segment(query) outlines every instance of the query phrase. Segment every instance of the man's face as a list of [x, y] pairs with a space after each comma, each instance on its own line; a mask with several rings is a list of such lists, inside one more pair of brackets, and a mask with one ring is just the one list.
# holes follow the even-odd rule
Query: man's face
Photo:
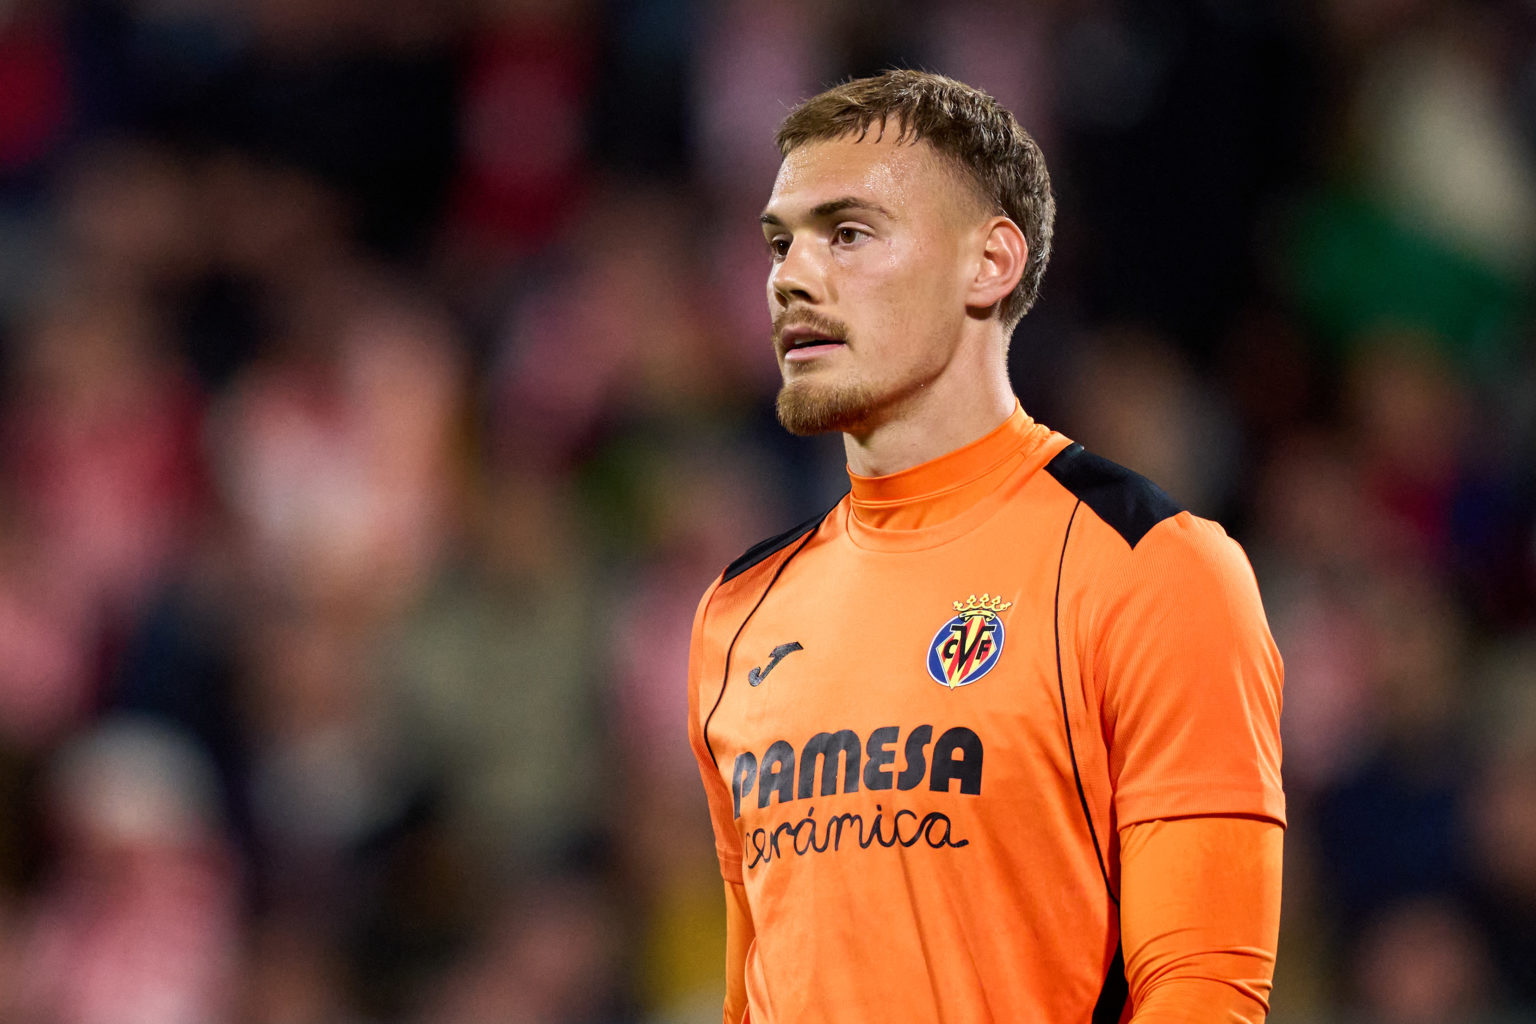
[[960, 178], [927, 143], [899, 143], [890, 128], [878, 142], [876, 129], [859, 142], [856, 135], [798, 146], [784, 158], [763, 216], [763, 229], [773, 260], [766, 290], [773, 322], [773, 339], [784, 382], [778, 401], [779, 417], [787, 429], [800, 435], [833, 430], [861, 434], [900, 414], [947, 367], [962, 333], [972, 231], [981, 220], [979, 203]]

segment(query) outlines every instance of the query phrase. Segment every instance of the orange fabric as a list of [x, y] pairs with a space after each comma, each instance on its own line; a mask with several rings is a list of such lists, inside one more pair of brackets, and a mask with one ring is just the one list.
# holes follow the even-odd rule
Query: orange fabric
[[812, 532], [708, 590], [696, 616], [690, 663], [690, 736], [704, 782], [723, 877], [743, 886], [756, 936], [743, 965], [750, 1018], [755, 1024], [848, 1018], [903, 1022], [1089, 1019], [1119, 944], [1120, 829], [1139, 822], [1194, 815], [1243, 815], [1284, 824], [1278, 733], [1281, 670], [1246, 558], [1218, 526], [1183, 512], [1160, 521], [1133, 544], [1043, 468], [1071, 442], [1016, 411], [997, 431], [952, 454], [888, 478], [853, 478], [853, 492]]
[[1279, 927], [1283, 831], [1273, 822], [1252, 819], [1213, 817], [1147, 822], [1129, 826], [1121, 832], [1122, 880], [1121, 923], [1134, 1024], [1260, 1024], [1267, 1014]]
[[[988, 435], [939, 459], [881, 477], [867, 477], [849, 471], [851, 485], [850, 504], [852, 515], [863, 525], [881, 530], [913, 530], [954, 519], [992, 492], [1006, 477], [1039, 454], [1053, 455], [1062, 445], [1045, 428], [1032, 422], [1019, 407], [1012, 419], [1001, 428], [1004, 433]], [[998, 444], [999, 437], [1015, 438], [1023, 443]]]
[[744, 886], [726, 880], [724, 884], [726, 901], [727, 940], [726, 945], [726, 994], [724, 1006], [723, 1024], [742, 1024], [746, 1014], [747, 998], [745, 979], [745, 966], [755, 935]]
[[[1244, 818], [1204, 817], [1151, 821], [1128, 826], [1121, 834], [1122, 879], [1121, 924], [1134, 1024], [1261, 1024], [1267, 1015], [1278, 937], [1282, 864], [1282, 830], [1274, 822]], [[727, 927], [726, 988], [723, 1024], [742, 1024], [746, 1014], [745, 968], [755, 932], [744, 886], [725, 881]]]

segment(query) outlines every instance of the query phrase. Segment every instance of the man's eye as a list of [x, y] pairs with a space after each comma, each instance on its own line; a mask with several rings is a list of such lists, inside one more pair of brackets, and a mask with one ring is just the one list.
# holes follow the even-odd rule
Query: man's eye
[[772, 256], [775, 260], [780, 260], [787, 256], [790, 246], [790, 240], [786, 238], [775, 238], [768, 241], [768, 245]]
[[837, 241], [843, 244], [852, 244], [865, 233], [858, 229], [844, 226], [837, 229], [836, 234]]

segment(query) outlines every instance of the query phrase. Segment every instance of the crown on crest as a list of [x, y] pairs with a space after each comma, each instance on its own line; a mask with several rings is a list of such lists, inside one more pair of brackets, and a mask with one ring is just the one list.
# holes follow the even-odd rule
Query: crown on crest
[[981, 614], [990, 617], [1011, 607], [1013, 602], [1003, 600], [1000, 595], [995, 597], [985, 593], [978, 599], [975, 594], [971, 594], [965, 601], [956, 601], [952, 603], [956, 611], [962, 615]]

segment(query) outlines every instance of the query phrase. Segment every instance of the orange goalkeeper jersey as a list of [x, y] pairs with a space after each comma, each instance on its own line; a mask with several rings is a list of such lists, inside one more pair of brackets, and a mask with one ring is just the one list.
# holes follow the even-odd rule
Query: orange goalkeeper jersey
[[1154, 485], [1035, 423], [1019, 409], [997, 430], [956, 452], [889, 477], [853, 478], [853, 491], [826, 515], [755, 547], [727, 568], [702, 599], [694, 625], [689, 674], [690, 738], [701, 767], [723, 876], [744, 885], [756, 933], [745, 967], [752, 1024], [845, 1020], [1078, 1022], [1119, 1019], [1126, 996], [1119, 953], [1117, 829], [1138, 822], [1193, 815], [1246, 815], [1284, 823], [1278, 731], [1282, 671], [1246, 557], [1218, 526], [1181, 510]]

